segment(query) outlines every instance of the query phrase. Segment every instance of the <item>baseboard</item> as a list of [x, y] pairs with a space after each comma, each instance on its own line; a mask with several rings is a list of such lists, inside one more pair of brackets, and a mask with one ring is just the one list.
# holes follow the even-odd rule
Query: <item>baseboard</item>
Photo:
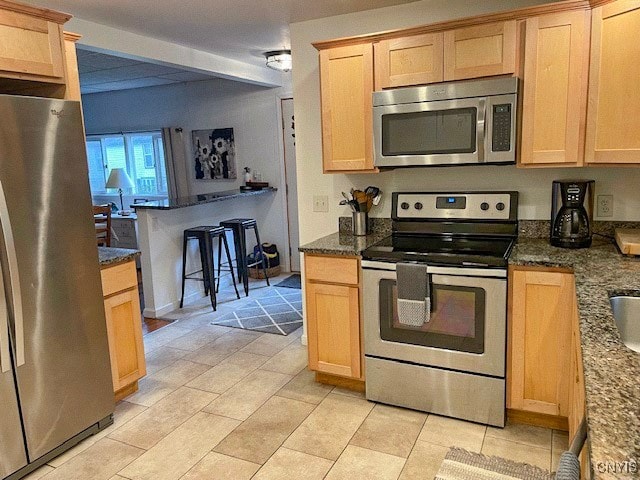
[[362, 380], [355, 379], [337, 376], [320, 372], [315, 372], [315, 378], [316, 382], [331, 385], [356, 391], [361, 392], [365, 392], [365, 382]]
[[511, 423], [515, 423], [536, 426], [558, 430], [568, 431], [568, 419], [565, 417], [526, 411], [510, 409], [507, 409], [507, 418]]
[[121, 400], [130, 395], [138, 391], [138, 381], [135, 381], [135, 382], [131, 384], [126, 386], [115, 392], [114, 396], [115, 400], [116, 403]]
[[[146, 307], [143, 310], [143, 316], [147, 318], [159, 318], [178, 309], [180, 305], [180, 301], [179, 300], [167, 304], [157, 309], [153, 309]], [[186, 296], [185, 296], [183, 304], [187, 304], [199, 298], [203, 297], [203, 292], [194, 292]]]

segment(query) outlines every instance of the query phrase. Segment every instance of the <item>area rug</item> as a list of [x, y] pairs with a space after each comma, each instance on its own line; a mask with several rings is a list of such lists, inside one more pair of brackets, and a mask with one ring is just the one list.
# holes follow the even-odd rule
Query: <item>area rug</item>
[[301, 291], [274, 286], [267, 289], [262, 295], [257, 298], [245, 300], [235, 311], [224, 314], [210, 323], [213, 325], [220, 325], [237, 328], [281, 335], [288, 335], [302, 326], [302, 306]]
[[457, 448], [451, 448], [447, 454], [434, 480], [551, 480], [555, 477], [547, 471], [529, 464], [519, 463], [498, 457], [492, 456], [491, 457]]
[[301, 289], [301, 278], [300, 274], [293, 274], [280, 282], [274, 286], [279, 287], [297, 289]]

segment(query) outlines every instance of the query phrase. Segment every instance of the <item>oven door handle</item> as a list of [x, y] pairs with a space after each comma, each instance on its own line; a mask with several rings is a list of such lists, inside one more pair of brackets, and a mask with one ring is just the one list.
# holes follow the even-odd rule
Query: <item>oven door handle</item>
[[[451, 267], [435, 266], [429, 265], [427, 270], [428, 274], [474, 277], [507, 278], [507, 270], [502, 268], [463, 267]], [[361, 260], [361, 266], [363, 270], [378, 270], [395, 272], [397, 265], [393, 262], [386, 262], [367, 260]]]
[[477, 151], [477, 158], [479, 163], [484, 163], [485, 161], [486, 128], [486, 103], [485, 99], [480, 99], [478, 103], [477, 124], [477, 139], [476, 137], [477, 145], [476, 147]]

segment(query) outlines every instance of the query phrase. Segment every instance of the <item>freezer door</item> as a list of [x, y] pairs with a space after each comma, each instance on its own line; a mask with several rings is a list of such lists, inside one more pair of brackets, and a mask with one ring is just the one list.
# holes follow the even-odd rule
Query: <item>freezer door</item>
[[2, 272], [0, 268], [0, 410], [0, 460], [0, 478], [4, 478], [26, 465], [27, 460], [18, 407], [10, 350], [8, 331], [8, 316], [6, 299], [2, 279]]
[[10, 330], [15, 353], [16, 378], [29, 458], [32, 462], [113, 412], [114, 404], [101, 284], [89, 188], [84, 135], [79, 102], [0, 95], [0, 247], [0, 255], [6, 283], [11, 287], [7, 295], [10, 306]]

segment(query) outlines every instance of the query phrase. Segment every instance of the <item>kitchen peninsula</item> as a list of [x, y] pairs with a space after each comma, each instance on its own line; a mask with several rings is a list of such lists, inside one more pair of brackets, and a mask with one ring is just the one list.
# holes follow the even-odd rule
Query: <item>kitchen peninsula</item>
[[[156, 318], [178, 308], [181, 294], [182, 244], [184, 230], [201, 225], [217, 225], [222, 221], [233, 218], [255, 218], [260, 226], [272, 208], [280, 208], [274, 203], [276, 188], [269, 188], [261, 190], [243, 191], [238, 190], [222, 191], [132, 205], [138, 215], [139, 241], [139, 248], [141, 252], [143, 283], [145, 287], [145, 304], [144, 315]], [[187, 262], [188, 271], [200, 270], [200, 262], [197, 246], [194, 241], [188, 253]], [[194, 282], [187, 282], [185, 293], [185, 304], [203, 294], [201, 286]], [[269, 241], [268, 229], [262, 236], [264, 241]], [[230, 242], [231, 249], [234, 242]]]

